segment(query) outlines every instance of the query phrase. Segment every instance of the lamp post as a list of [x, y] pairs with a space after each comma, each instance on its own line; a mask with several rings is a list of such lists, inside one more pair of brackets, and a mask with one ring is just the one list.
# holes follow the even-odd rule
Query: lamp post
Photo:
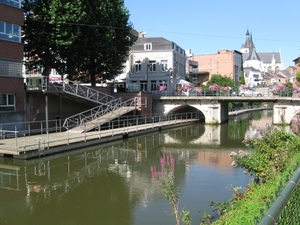
[[[168, 90], [170, 88], [169, 92], [170, 91], [173, 92], [173, 86], [174, 85], [170, 85], [173, 84], [174, 79], [173, 81], [173, 69], [171, 68], [168, 69], [169, 75], [169, 81], [170, 83]], [[170, 87], [172, 86], [172, 88]]]
[[49, 82], [49, 77], [46, 78], [46, 79], [41, 82], [44, 82], [44, 84], [42, 84], [42, 91], [45, 96], [45, 116], [46, 130], [47, 136], [48, 134], [48, 129], [49, 131], [48, 126], [48, 94], [47, 94]]
[[146, 57], [144, 61], [146, 66], [146, 83], [147, 81], [146, 86], [146, 90], [144, 91], [148, 92], [150, 88], [149, 87], [149, 69], [151, 65], [150, 63], [149, 65], [149, 59]]
[[149, 79], [148, 75], [149, 65], [147, 61], [146, 68], [146, 80], [147, 78], [146, 82], [147, 80], [146, 87], [146, 92], [148, 92], [148, 85]]

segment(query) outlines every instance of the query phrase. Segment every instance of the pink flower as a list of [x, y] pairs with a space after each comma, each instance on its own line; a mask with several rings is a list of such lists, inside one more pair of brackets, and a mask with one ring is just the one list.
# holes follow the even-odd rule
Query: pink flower
[[221, 91], [224, 92], [228, 92], [229, 91], [229, 87], [221, 87]]
[[209, 86], [209, 90], [214, 91], [218, 91], [219, 90], [219, 86], [216, 84], [211, 85]]
[[285, 90], [286, 86], [283, 84], [278, 84], [280, 85], [275, 85], [273, 88], [274, 91], [281, 91]]

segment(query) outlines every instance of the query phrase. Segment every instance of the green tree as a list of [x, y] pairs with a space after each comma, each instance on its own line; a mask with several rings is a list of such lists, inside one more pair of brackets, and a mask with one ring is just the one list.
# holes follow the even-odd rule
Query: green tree
[[221, 87], [235, 87], [235, 85], [233, 79], [229, 78], [230, 77], [223, 76], [219, 74], [213, 74], [210, 80], [208, 81], [207, 86], [208, 87], [213, 84], [216, 84], [220, 86]]
[[296, 75], [296, 80], [298, 83], [299, 85], [300, 81], [300, 72], [297, 72]]
[[24, 44], [24, 55], [26, 59], [26, 63], [29, 69], [32, 70], [34, 69], [41, 72], [43, 67], [43, 75], [48, 76], [50, 71], [51, 67], [55, 67], [55, 62], [57, 58], [57, 50], [54, 41], [55, 29], [53, 25], [49, 23], [50, 19], [49, 13], [50, 7], [51, 2], [46, 0], [38, 0], [34, 1], [28, 0], [24, 0], [22, 3], [22, 8], [24, 11], [25, 16], [25, 20], [23, 28], [23, 36], [22, 40]]
[[244, 70], [242, 66], [239, 79], [239, 85], [244, 85], [245, 83]]
[[[129, 12], [124, 6], [124, 0], [76, 0], [72, 1], [62, 0], [24, 0], [23, 7], [26, 16], [24, 34], [24, 41], [26, 54], [31, 69], [33, 66], [46, 68], [44, 75], [50, 74], [48, 68], [55, 68], [61, 73], [69, 73], [69, 79], [79, 79], [85, 82], [90, 82], [94, 87], [98, 79], [111, 79], [122, 72], [123, 66], [133, 42], [131, 33], [132, 29], [132, 25], [129, 21]], [[32, 59], [33, 57], [37, 58], [34, 65]]]

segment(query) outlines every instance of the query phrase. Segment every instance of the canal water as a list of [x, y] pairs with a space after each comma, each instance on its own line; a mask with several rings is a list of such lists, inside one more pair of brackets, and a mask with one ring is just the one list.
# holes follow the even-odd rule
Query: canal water
[[251, 182], [251, 178], [240, 168], [231, 167], [232, 160], [229, 156], [230, 152], [246, 148], [242, 142], [247, 136], [252, 136], [272, 122], [272, 111], [263, 111], [244, 114], [230, 119], [228, 123], [220, 125], [206, 125], [200, 123], [170, 130], [165, 130], [147, 135], [83, 149], [48, 157], [25, 161], [16, 160], [8, 158], [0, 158], [0, 224], [11, 225], [21, 224], [26, 225], [85, 225], [136, 225], [175, 224], [175, 220], [168, 202], [160, 193], [157, 187], [152, 180], [150, 168], [154, 166], [160, 168], [159, 161], [164, 149], [171, 152], [175, 160], [175, 169], [176, 185], [179, 190], [180, 208], [190, 211], [193, 225], [198, 225], [203, 212], [216, 215], [214, 208], [210, 206], [210, 201], [219, 202], [227, 200], [233, 195], [232, 187], [245, 186]]

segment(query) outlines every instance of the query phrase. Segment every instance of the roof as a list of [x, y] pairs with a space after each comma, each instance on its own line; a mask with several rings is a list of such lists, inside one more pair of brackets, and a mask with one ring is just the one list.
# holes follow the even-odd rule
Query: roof
[[[275, 62], [277, 63], [281, 63], [281, 53], [279, 52], [257, 52], [257, 54], [259, 58], [259, 60], [263, 62], [268, 64], [272, 62], [273, 57], [275, 58]], [[245, 60], [246, 61], [251, 59], [248, 59], [250, 54], [248, 53], [243, 53], [243, 57]]]
[[141, 37], [143, 38], [138, 38], [131, 48], [131, 51], [144, 51], [144, 44], [151, 43], [152, 45], [152, 51], [172, 50], [172, 46], [173, 42], [161, 37], [151, 37], [147, 38], [145, 37]]
[[291, 78], [294, 77], [294, 74], [289, 73], [287, 70], [281, 70], [280, 72], [279, 70], [277, 74], [279, 74], [277, 75], [281, 74], [287, 78]]
[[258, 72], [262, 72], [260, 70], [256, 69], [253, 67], [244, 67], [244, 71], [249, 71]]
[[256, 51], [255, 48], [253, 48], [248, 56], [248, 59], [247, 57], [246, 61], [251, 60], [257, 60], [261, 61], [259, 56]]

